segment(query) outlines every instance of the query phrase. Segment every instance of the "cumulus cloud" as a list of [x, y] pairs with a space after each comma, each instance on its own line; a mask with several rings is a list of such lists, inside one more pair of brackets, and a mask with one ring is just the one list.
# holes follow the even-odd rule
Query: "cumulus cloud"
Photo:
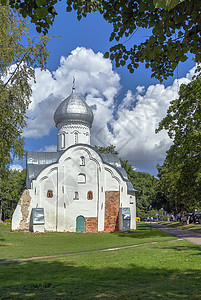
[[48, 145], [50, 146], [45, 146], [38, 151], [42, 152], [56, 152], [57, 150], [57, 145]]
[[21, 172], [23, 169], [23, 167], [21, 165], [17, 164], [13, 165], [12, 165], [8, 168], [13, 171], [15, 171], [13, 170]]
[[[120, 154], [123, 159], [127, 159], [139, 170], [148, 170], [154, 174], [153, 168], [157, 163], [161, 164], [171, 143], [170, 139], [165, 131], [155, 134], [155, 129], [157, 128], [160, 121], [166, 114], [170, 101], [178, 97], [179, 86], [183, 83], [189, 83], [192, 79], [195, 69], [190, 70], [186, 77], [175, 80], [171, 86], [166, 87], [162, 84], [151, 85], [146, 90], [144, 86], [139, 86], [134, 90], [128, 90], [118, 106], [116, 104], [116, 99], [121, 88], [120, 77], [112, 68], [111, 60], [104, 58], [102, 53], [94, 53], [91, 49], [87, 49], [82, 47], [78, 47], [67, 57], [61, 57], [60, 64], [56, 71], [54, 72], [36, 70], [36, 77], [37, 83], [32, 83], [33, 92], [32, 99], [27, 115], [28, 119], [26, 128], [24, 131], [24, 137], [39, 138], [49, 134], [54, 125], [53, 116], [55, 110], [59, 103], [71, 93], [73, 77], [75, 77], [76, 83], [76, 90], [78, 94], [85, 98], [87, 103], [92, 107], [94, 115], [94, 120], [91, 132], [91, 144], [107, 146], [111, 143], [115, 145]], [[56, 151], [56, 146], [52, 146], [44, 147], [42, 151]]]
[[61, 56], [60, 65], [55, 72], [43, 71], [36, 69], [36, 83], [32, 82], [32, 87], [33, 91], [32, 100], [27, 113], [27, 126], [24, 131], [24, 138], [33, 137], [38, 138], [49, 134], [50, 130], [54, 125], [53, 114], [60, 102], [70, 94], [72, 90], [72, 86], [73, 78], [75, 78], [76, 92], [84, 97], [85, 97], [89, 105], [93, 105], [95, 103], [97, 105], [97, 114], [101, 110], [98, 106], [101, 106], [107, 110], [113, 105], [114, 98], [120, 89], [120, 76], [112, 70], [112, 65], [110, 60], [104, 58], [102, 53], [95, 54], [92, 50], [81, 47], [77, 47], [68, 57]]

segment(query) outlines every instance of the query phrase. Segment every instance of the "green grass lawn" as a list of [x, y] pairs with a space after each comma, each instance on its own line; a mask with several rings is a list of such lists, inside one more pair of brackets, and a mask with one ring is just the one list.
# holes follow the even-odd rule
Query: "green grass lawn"
[[163, 241], [176, 239], [175, 237], [163, 232], [154, 229], [150, 230], [146, 224], [140, 223], [138, 225], [139, 229], [130, 233], [122, 233], [118, 232], [114, 233], [56, 233], [58, 232], [36, 234], [29, 232], [10, 232], [10, 228], [0, 228], [0, 260], [6, 259], [21, 258], [37, 256], [71, 253], [116, 247], [127, 246], [125, 245], [141, 244], [152, 241]]
[[[137, 244], [137, 247], [115, 251], [103, 252], [44, 259], [7, 264], [0, 264], [0, 299], [81, 299], [179, 299], [201, 299], [201, 247], [186, 241], [179, 240], [156, 230], [150, 231], [146, 224], [140, 224], [138, 230], [130, 234], [117, 233], [113, 234], [74, 234], [52, 233], [35, 235], [22, 233], [13, 233], [0, 229], [1, 241], [0, 253], [4, 253], [5, 258], [11, 257], [21, 251], [17, 257], [29, 256], [46, 252], [50, 254], [68, 252], [73, 252], [133, 244]], [[143, 244], [150, 241], [157, 241], [157, 244]], [[9, 254], [5, 255], [5, 247]], [[49, 242], [49, 251], [47, 250]]]
[[161, 221], [163, 222], [159, 222], [162, 224], [173, 227], [177, 227], [181, 229], [192, 230], [198, 232], [200, 232], [201, 234], [201, 224], [196, 224], [192, 223], [187, 225], [188, 224], [183, 223], [185, 224], [183, 224], [179, 222], [175, 222]]

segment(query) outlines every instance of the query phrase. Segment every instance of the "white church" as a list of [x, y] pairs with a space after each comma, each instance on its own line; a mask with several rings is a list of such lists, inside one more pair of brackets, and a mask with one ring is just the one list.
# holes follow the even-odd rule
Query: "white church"
[[125, 171], [121, 166], [118, 156], [110, 153], [100, 153], [90, 145], [90, 130], [93, 120], [93, 113], [90, 107], [76, 94], [74, 86], [71, 95], [68, 97], [59, 105], [54, 114], [54, 120], [58, 131], [57, 136], [57, 152], [28, 152], [27, 157], [27, 162], [26, 189], [23, 193], [14, 212], [12, 219], [12, 231], [26, 231], [31, 230], [35, 232], [46, 232], [50, 231], [67, 232], [96, 232], [127, 231], [131, 229], [136, 229], [136, 191], [129, 180]]

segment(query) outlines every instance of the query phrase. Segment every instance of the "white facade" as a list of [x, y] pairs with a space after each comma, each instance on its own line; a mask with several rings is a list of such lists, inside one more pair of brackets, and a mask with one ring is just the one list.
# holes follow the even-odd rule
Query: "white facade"
[[[73, 123], [71, 113], [71, 119], [63, 120], [59, 124], [57, 117], [58, 139], [58, 148], [57, 157], [50, 163], [51, 154], [40, 153], [32, 154], [32, 159], [28, 159], [27, 166], [28, 188], [23, 195], [17, 206], [12, 219], [12, 230], [26, 230], [33, 229], [31, 222], [33, 210], [40, 209], [44, 210], [44, 221], [41, 225], [42, 230], [49, 231], [71, 232], [80, 231], [113, 231], [115, 224], [110, 227], [108, 221], [111, 204], [115, 209], [115, 216], [110, 217], [118, 222], [118, 216], [119, 208], [130, 208], [130, 229], [136, 229], [136, 204], [135, 191], [127, 178], [120, 165], [117, 166], [118, 159], [115, 155], [109, 154], [105, 157], [90, 146], [90, 125], [83, 116], [83, 111], [80, 122], [76, 111], [76, 116]], [[80, 221], [85, 222], [82, 229], [79, 224]], [[40, 221], [35, 227], [40, 231]], [[116, 160], [114, 165], [111, 161]]]
[[90, 130], [88, 126], [81, 124], [75, 124], [72, 123], [68, 124], [60, 124], [59, 128], [58, 126], [57, 143], [57, 150], [59, 151], [64, 150], [71, 146], [71, 145], [81, 143], [90, 145]]

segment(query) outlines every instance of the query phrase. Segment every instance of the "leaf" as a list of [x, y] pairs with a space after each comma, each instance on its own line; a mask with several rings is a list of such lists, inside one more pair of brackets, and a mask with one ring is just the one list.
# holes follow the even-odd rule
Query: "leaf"
[[40, 7], [42, 8], [38, 8], [35, 10], [37, 15], [39, 18], [40, 19], [46, 18], [48, 14], [48, 9], [45, 7]]
[[[177, 4], [178, 6], [179, 0], [153, 0], [153, 1], [155, 8], [163, 8], [169, 11], [169, 10], [173, 9]], [[184, 1], [186, 0], [182, 0]]]
[[0, 3], [0, 4], [5, 5], [9, 5], [9, 0], [1, 0]]
[[46, 0], [36, 0], [36, 3], [38, 7], [46, 5]]

